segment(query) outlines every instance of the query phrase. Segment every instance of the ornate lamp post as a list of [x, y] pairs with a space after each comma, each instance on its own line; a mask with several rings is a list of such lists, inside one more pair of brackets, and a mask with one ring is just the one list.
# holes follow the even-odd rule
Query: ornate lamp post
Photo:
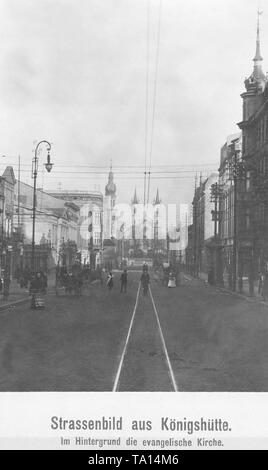
[[47, 162], [45, 163], [45, 167], [48, 173], [50, 173], [52, 169], [53, 163], [51, 163], [50, 159], [50, 155], [51, 145], [48, 141], [44, 140], [41, 140], [37, 145], [35, 149], [35, 154], [33, 160], [32, 172], [32, 176], [34, 180], [33, 201], [33, 214], [32, 237], [32, 241], [31, 264], [31, 268], [34, 273], [35, 269], [35, 233], [36, 211], [36, 188], [38, 169], [38, 152], [40, 147], [45, 144], [46, 145], [47, 153]]

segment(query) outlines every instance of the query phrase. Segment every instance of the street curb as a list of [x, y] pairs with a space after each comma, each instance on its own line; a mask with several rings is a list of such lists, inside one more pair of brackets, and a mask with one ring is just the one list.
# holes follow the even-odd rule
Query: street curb
[[[262, 300], [255, 296], [251, 297], [246, 295], [247, 294], [241, 294], [237, 292], [233, 292], [227, 289], [221, 287], [215, 286], [216, 289], [222, 292], [229, 293], [227, 294], [232, 295], [240, 298], [252, 303], [258, 303], [264, 305], [268, 307], [268, 302], [266, 302]], [[212, 286], [211, 286], [212, 288], [214, 287]]]
[[20, 299], [1, 305], [0, 306], [0, 311], [5, 310], [13, 306], [14, 306], [29, 302], [29, 297], [21, 299]]
[[193, 280], [198, 280], [202, 282], [208, 287], [209, 287], [214, 290], [216, 290], [220, 292], [226, 293], [233, 296], [243, 299], [250, 303], [258, 303], [268, 307], [268, 302], [266, 302], [257, 298], [256, 296], [250, 297], [245, 294], [242, 294], [238, 292], [234, 292], [228, 289], [216, 285], [214, 286], [207, 284], [206, 283], [206, 282], [199, 278], [196, 278], [192, 276], [187, 274], [188, 278], [192, 279]]

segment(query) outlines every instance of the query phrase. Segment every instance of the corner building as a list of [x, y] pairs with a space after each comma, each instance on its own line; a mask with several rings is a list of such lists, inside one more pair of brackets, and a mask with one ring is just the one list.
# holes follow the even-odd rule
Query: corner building
[[243, 120], [238, 125], [242, 131], [242, 152], [243, 174], [240, 179], [238, 203], [238, 276], [241, 282], [248, 278], [249, 293], [254, 294], [254, 284], [258, 277], [258, 271], [267, 271], [268, 265], [268, 168], [268, 79], [262, 69], [259, 19], [258, 17], [256, 48], [253, 71], [249, 77], [244, 81], [246, 90], [241, 96], [243, 100]]

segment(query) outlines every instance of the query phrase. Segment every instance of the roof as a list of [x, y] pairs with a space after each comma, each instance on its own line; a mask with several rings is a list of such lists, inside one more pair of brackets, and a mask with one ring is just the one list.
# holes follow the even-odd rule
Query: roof
[[51, 194], [55, 195], [55, 197], [60, 197], [65, 195], [68, 196], [75, 195], [73, 196], [86, 195], [102, 196], [102, 195], [101, 191], [91, 190], [92, 191], [82, 190], [50, 190], [49, 189], [48, 194], [52, 195]]
[[7, 166], [2, 176], [7, 182], [14, 185], [16, 182], [16, 180], [13, 168], [12, 166]]
[[66, 207], [70, 207], [72, 209], [76, 211], [80, 211], [80, 207], [74, 203], [72, 202], [66, 201], [65, 204]]
[[241, 136], [241, 132], [237, 133], [228, 135], [226, 141], [227, 146], [231, 145], [233, 141], [240, 138]]

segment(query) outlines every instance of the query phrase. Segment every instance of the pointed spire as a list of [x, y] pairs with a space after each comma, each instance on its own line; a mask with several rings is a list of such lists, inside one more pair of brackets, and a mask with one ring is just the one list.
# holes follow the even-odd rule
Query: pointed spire
[[135, 186], [134, 198], [133, 196], [132, 204], [138, 204], [138, 201], [136, 188]]
[[257, 13], [258, 14], [257, 25], [257, 32], [256, 47], [256, 51], [255, 56], [253, 60], [255, 62], [255, 66], [261, 66], [260, 62], [263, 60], [262, 55], [261, 57], [260, 42], [260, 16], [262, 13], [259, 9]]
[[105, 187], [105, 194], [106, 196], [111, 195], [114, 197], [115, 197], [116, 190], [116, 186], [113, 181], [114, 177], [112, 169], [112, 158], [110, 161], [110, 169], [108, 178], [108, 182], [106, 186]]
[[156, 198], [155, 199], [154, 203], [155, 205], [159, 205], [161, 202], [159, 195], [159, 189], [157, 188]]
[[261, 55], [260, 36], [260, 17], [263, 12], [258, 9], [257, 14], [257, 27], [256, 46], [256, 50], [255, 55], [253, 60], [254, 62], [254, 68], [252, 73], [249, 78], [246, 79], [244, 83], [247, 91], [253, 93], [259, 94], [263, 92], [267, 83], [267, 78], [263, 72], [262, 67], [262, 63], [263, 59]]

